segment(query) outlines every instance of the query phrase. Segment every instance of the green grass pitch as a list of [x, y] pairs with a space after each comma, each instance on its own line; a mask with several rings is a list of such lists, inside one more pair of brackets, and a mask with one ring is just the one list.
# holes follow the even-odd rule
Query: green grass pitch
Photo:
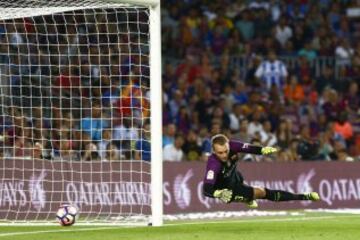
[[188, 221], [168, 222], [162, 227], [128, 227], [106, 226], [75, 226], [70, 227], [50, 226], [0, 226], [0, 240], [128, 240], [196, 240], [243, 240], [295, 240], [299, 239], [304, 240], [356, 240], [360, 239], [360, 215], [350, 214], [307, 213], [303, 213], [295, 216], [290, 215], [275, 217], [248, 217], [239, 219], [210, 220], [198, 222]]

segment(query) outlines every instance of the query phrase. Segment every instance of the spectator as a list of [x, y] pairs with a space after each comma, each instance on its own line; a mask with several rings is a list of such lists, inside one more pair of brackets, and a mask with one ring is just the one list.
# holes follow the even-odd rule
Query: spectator
[[349, 41], [345, 39], [341, 39], [339, 45], [336, 47], [335, 52], [335, 56], [336, 56], [338, 60], [337, 63], [340, 65], [350, 65], [351, 63], [351, 58], [353, 57], [354, 53], [354, 49], [350, 46]]
[[231, 113], [227, 116], [229, 116], [230, 124], [229, 126], [231, 131], [236, 132], [240, 130], [240, 122], [244, 117], [243, 113], [242, 112], [242, 105], [240, 104], [234, 104]]
[[301, 160], [318, 160], [319, 157], [318, 152], [319, 154], [319, 149], [320, 143], [318, 140], [312, 139], [310, 133], [310, 129], [308, 125], [302, 125], [300, 129], [301, 129], [299, 141], [297, 148], [297, 152], [299, 155]]
[[82, 158], [82, 161], [94, 161], [101, 160], [99, 155], [98, 152], [97, 146], [93, 143], [91, 142], [85, 146], [85, 150], [84, 154]]
[[228, 115], [224, 113], [223, 109], [219, 107], [215, 107], [211, 116], [212, 121], [212, 125], [216, 120], [219, 123], [221, 128], [224, 129], [229, 129], [230, 121], [229, 117]]
[[177, 162], [184, 160], [184, 153], [182, 149], [183, 143], [184, 145], [184, 140], [182, 135], [176, 135], [175, 138], [175, 140], [173, 144], [166, 145], [163, 150], [163, 157], [164, 161], [168, 161]]
[[173, 144], [175, 140], [175, 136], [177, 132], [176, 124], [170, 123], [166, 126], [164, 133], [163, 140], [163, 147], [167, 146], [168, 145]]
[[[202, 155], [206, 156], [210, 155], [212, 151], [211, 142], [207, 128], [204, 127], [200, 129], [199, 134], [199, 140], [201, 144], [202, 153], [203, 153]], [[202, 160], [207, 160], [207, 157]]]
[[229, 35], [230, 35], [227, 42], [227, 48], [226, 50], [231, 53], [237, 55], [242, 55], [245, 51], [245, 42], [239, 30], [235, 28], [236, 29], [232, 29], [232, 30]]
[[322, 68], [321, 75], [317, 78], [315, 82], [316, 89], [320, 95], [326, 87], [330, 88], [334, 88], [338, 87], [334, 84], [336, 84], [334, 77], [334, 72], [332, 68], [326, 65]]
[[294, 70], [295, 73], [298, 77], [299, 75], [299, 82], [301, 82], [304, 87], [310, 87], [312, 84], [312, 77], [314, 73], [314, 69], [312, 68], [308, 59], [304, 56], [299, 56], [297, 64]]
[[262, 80], [262, 84], [265, 86], [265, 89], [270, 90], [273, 84], [277, 86], [280, 91], [281, 91], [285, 80], [288, 75], [287, 69], [285, 65], [282, 61], [278, 60], [277, 59], [276, 53], [272, 50], [270, 50], [268, 55], [268, 59], [263, 61], [257, 69], [255, 75], [258, 78]]
[[97, 144], [98, 153], [102, 161], [103, 160], [106, 158], [106, 150], [109, 144], [111, 144], [112, 138], [112, 130], [110, 128], [107, 128], [103, 129], [101, 141], [100, 140]]
[[286, 84], [284, 90], [284, 94], [286, 101], [287, 101], [291, 104], [295, 102], [300, 103], [304, 100], [305, 96], [303, 87], [302, 86], [298, 81], [297, 77], [294, 75], [292, 75], [289, 80], [289, 84]]
[[349, 156], [348, 152], [345, 148], [340, 150], [339, 150], [337, 154], [337, 158], [338, 156], [337, 160], [340, 161], [350, 162], [354, 162], [354, 158], [350, 156]]
[[103, 117], [101, 106], [99, 103], [95, 103], [92, 109], [91, 110], [91, 114], [89, 117], [85, 117], [81, 120], [80, 127], [81, 130], [86, 132], [87, 133], [91, 136], [92, 140], [97, 141], [101, 140], [101, 137], [103, 129], [109, 126], [109, 124], [107, 120]]
[[210, 88], [208, 87], [206, 87], [203, 91], [198, 102], [197, 102], [194, 110], [197, 112], [198, 112], [200, 125], [201, 124], [204, 125], [209, 125], [210, 115], [212, 111], [212, 109], [215, 104], [215, 102]]
[[149, 123], [145, 123], [141, 133], [141, 135], [140, 139], [136, 141], [135, 146], [135, 159], [138, 160], [150, 161], [151, 159], [151, 147], [150, 140], [151, 136], [150, 129], [150, 125]]
[[262, 8], [261, 8], [257, 10], [257, 18], [256, 18], [254, 23], [255, 35], [256, 38], [262, 38], [269, 37], [271, 33], [271, 28], [272, 30], [273, 23], [270, 18], [269, 13], [269, 12]]
[[340, 114], [337, 121], [334, 124], [334, 132], [339, 134], [344, 138], [346, 142], [350, 143], [352, 141], [353, 135], [354, 134], [353, 131], [351, 123], [348, 121], [347, 117], [347, 113], [343, 111]]
[[277, 138], [275, 134], [271, 131], [271, 122], [267, 120], [263, 124], [263, 130], [264, 131], [260, 132], [261, 140], [261, 145], [264, 146], [270, 146], [275, 147], [277, 144]]
[[213, 119], [210, 129], [210, 132], [211, 136], [218, 134], [220, 134], [222, 130], [222, 123], [221, 119]]
[[276, 162], [289, 162], [293, 159], [291, 159], [288, 152], [283, 149], [280, 149], [277, 154], [276, 160], [278, 161]]
[[196, 134], [194, 131], [190, 130], [187, 135], [187, 138], [182, 148], [183, 151], [185, 156], [185, 159], [189, 161], [196, 161], [200, 159], [201, 159], [202, 152], [201, 147], [199, 144], [199, 142]]
[[238, 139], [243, 142], [249, 142], [251, 141], [251, 137], [248, 134], [248, 129], [249, 123], [248, 119], [244, 118], [240, 120], [240, 124], [239, 131], [235, 132], [233, 135], [234, 138], [237, 139]]
[[67, 161], [73, 160], [77, 161], [81, 159], [80, 158], [77, 153], [73, 150], [73, 142], [70, 137], [70, 129], [64, 126], [63, 126], [59, 128], [61, 129], [57, 129], [57, 139], [53, 139], [53, 143], [54, 147], [52, 154], [52, 157], [54, 160]]
[[346, 107], [347, 112], [352, 113], [350, 114], [355, 114], [359, 111], [360, 107], [360, 99], [358, 83], [355, 81], [351, 81], [349, 85], [348, 91], [343, 98], [342, 102]]
[[236, 84], [235, 91], [233, 93], [233, 102], [239, 104], [243, 104], [248, 102], [248, 98], [247, 94], [245, 90], [245, 83], [241, 81], [238, 81]]
[[169, 102], [169, 105], [171, 113], [171, 118], [175, 120], [179, 112], [179, 110], [181, 107], [186, 105], [186, 101], [185, 101], [183, 93], [179, 90], [176, 90], [174, 94], [174, 98]]
[[80, 80], [79, 76], [77, 76], [75, 67], [69, 67], [71, 66], [67, 67], [64, 67], [61, 71], [61, 73], [56, 80], [55, 85], [57, 87], [56, 90], [62, 95], [66, 94], [67, 95], [74, 94], [81, 95], [81, 93], [75, 91], [81, 89], [79, 88], [80, 84]]
[[213, 66], [210, 62], [210, 61], [209, 57], [207, 53], [205, 53], [201, 55], [200, 65], [198, 67], [198, 73], [197, 77], [198, 77], [207, 81], [208, 80], [212, 78]]
[[220, 99], [223, 103], [224, 110], [226, 113], [230, 113], [233, 107], [233, 90], [231, 85], [229, 84], [225, 84], [223, 89], [223, 93], [220, 95]]
[[331, 159], [331, 154], [333, 153], [334, 149], [333, 150], [331, 135], [330, 136], [329, 132], [322, 132], [319, 137], [320, 141], [319, 152], [319, 157], [320, 155], [322, 160], [323, 159], [327, 161], [330, 161]]
[[243, 111], [244, 115], [248, 118], [256, 111], [258, 111], [264, 114], [266, 110], [265, 109], [263, 106], [263, 101], [262, 96], [260, 91], [256, 91], [256, 90], [249, 93], [249, 99], [248, 103], [243, 105]]
[[290, 26], [288, 25], [287, 20], [285, 16], [282, 16], [279, 21], [279, 22], [275, 28], [275, 36], [278, 42], [283, 46], [285, 46], [285, 43], [293, 36], [293, 32]]
[[115, 144], [111, 143], [107, 145], [106, 150], [105, 158], [101, 160], [106, 161], [117, 161], [121, 160], [121, 156], [120, 152], [118, 148]]
[[342, 111], [343, 107], [340, 101], [339, 100], [338, 92], [336, 90], [332, 89], [331, 88], [326, 96], [325, 94], [325, 100], [322, 106], [322, 111], [323, 109], [324, 113], [328, 119], [334, 121], [337, 119], [338, 113]]
[[313, 60], [317, 57], [317, 53], [316, 52], [311, 45], [311, 43], [310, 42], [306, 42], [304, 45], [304, 46], [298, 53], [299, 56], [303, 56], [307, 58], [308, 61], [312, 61]]
[[291, 162], [301, 160], [301, 157], [298, 152], [299, 142], [300, 141], [296, 138], [294, 138], [290, 140], [289, 144], [289, 148], [287, 152], [288, 152], [289, 161]]
[[135, 125], [133, 120], [129, 118], [126, 118], [122, 119], [122, 124], [116, 125], [115, 124], [113, 135], [113, 139], [115, 144], [120, 150], [120, 154], [125, 156], [128, 160], [132, 158], [132, 147], [133, 145], [139, 138], [138, 128]]
[[342, 38], [349, 40], [351, 39], [353, 34], [352, 33], [354, 29], [351, 29], [349, 22], [349, 21], [346, 17], [342, 17], [340, 21], [339, 27], [336, 31], [336, 33], [337, 37]]
[[255, 32], [254, 22], [251, 19], [251, 12], [252, 11], [244, 9], [240, 14], [241, 18], [237, 21], [236, 21], [235, 25], [236, 27], [243, 37], [245, 41], [248, 41], [253, 39]]
[[281, 120], [276, 134], [277, 138], [277, 142], [278, 146], [282, 149], [285, 149], [289, 147], [291, 139], [293, 139], [293, 134], [292, 136], [290, 121], [286, 120]]
[[181, 106], [178, 113], [176, 117], [176, 124], [178, 127], [179, 132], [184, 133], [182, 134], [187, 134], [189, 130], [191, 127], [191, 120], [188, 112], [188, 108], [185, 106]]
[[189, 84], [193, 83], [198, 74], [198, 67], [196, 63], [195, 57], [189, 54], [186, 57], [184, 62], [179, 65], [178, 66], [175, 72], [178, 77], [182, 75], [182, 74], [186, 74], [187, 77], [186, 78]]
[[260, 133], [260, 135], [264, 134], [263, 126], [261, 122], [262, 122], [262, 113], [258, 110], [256, 110], [252, 115], [252, 116], [251, 120], [249, 124], [248, 130], [247, 132], [250, 137], [254, 137], [256, 132]]

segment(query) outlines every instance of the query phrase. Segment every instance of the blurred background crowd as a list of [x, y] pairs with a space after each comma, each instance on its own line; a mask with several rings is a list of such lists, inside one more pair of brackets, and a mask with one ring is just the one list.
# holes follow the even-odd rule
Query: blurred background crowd
[[[163, 102], [163, 139], [164, 161], [205, 161], [211, 150], [210, 137], [215, 134], [223, 133], [239, 141], [279, 148], [279, 153], [270, 157], [243, 155], [244, 161], [344, 161], [360, 161], [360, 93], [359, 89], [360, 71], [360, 17], [348, 10], [360, 8], [357, 1], [304, 0], [270, 1], [202, 0], [182, 1], [168, 0], [162, 2]], [[0, 62], [2, 93], [2, 152], [3, 157], [38, 158], [58, 160], [150, 160], [149, 97], [149, 37], [146, 10], [131, 11], [122, 9], [94, 10], [89, 9], [72, 13], [4, 21], [0, 23]]]
[[86, 161], [97, 160], [110, 161], [114, 160], [137, 159], [149, 160], [150, 149], [149, 136], [149, 53], [148, 14], [146, 9], [123, 8], [115, 9], [99, 9], [74, 10], [70, 12], [20, 19], [11, 19], [0, 22], [0, 65], [1, 97], [2, 155], [6, 158], [14, 158]]
[[279, 153], [271, 158], [245, 155], [243, 160], [254, 161], [339, 160], [344, 161], [358, 160], [360, 153], [360, 94], [359, 90], [360, 66], [360, 46], [359, 42], [360, 26], [359, 17], [349, 15], [349, 9], [359, 7], [358, 1], [302, 0], [274, 1], [234, 1], [222, 0], [214, 1], [196, 0], [194, 1], [164, 1], [162, 12], [162, 42], [164, 61], [163, 83], [165, 92], [164, 109], [165, 138], [164, 145], [165, 158], [176, 160], [184, 159], [191, 160], [205, 159], [210, 150], [209, 136], [219, 133], [224, 133], [237, 140], [262, 145], [274, 146], [280, 149]]

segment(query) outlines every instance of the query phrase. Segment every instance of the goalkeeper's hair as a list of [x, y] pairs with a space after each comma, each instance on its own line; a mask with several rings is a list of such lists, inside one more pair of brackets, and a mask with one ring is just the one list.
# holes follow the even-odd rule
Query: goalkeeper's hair
[[211, 139], [211, 145], [213, 148], [214, 144], [223, 145], [227, 144], [229, 143], [229, 139], [223, 134], [218, 134], [214, 135]]

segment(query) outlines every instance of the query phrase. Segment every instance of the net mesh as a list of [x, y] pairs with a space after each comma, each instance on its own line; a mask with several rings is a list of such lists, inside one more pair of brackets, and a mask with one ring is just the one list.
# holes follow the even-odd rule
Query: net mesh
[[150, 86], [149, 67], [149, 9], [142, 6], [121, 5], [110, 1], [14, 1], [0, 1], [0, 94], [1, 135], [0, 140], [1, 153], [0, 177], [0, 219], [7, 221], [32, 221], [37, 220], [54, 221], [56, 211], [61, 204], [72, 204], [79, 208], [80, 219], [88, 222], [136, 220], [143, 219], [150, 214], [150, 147], [149, 116], [150, 112], [149, 95]]

